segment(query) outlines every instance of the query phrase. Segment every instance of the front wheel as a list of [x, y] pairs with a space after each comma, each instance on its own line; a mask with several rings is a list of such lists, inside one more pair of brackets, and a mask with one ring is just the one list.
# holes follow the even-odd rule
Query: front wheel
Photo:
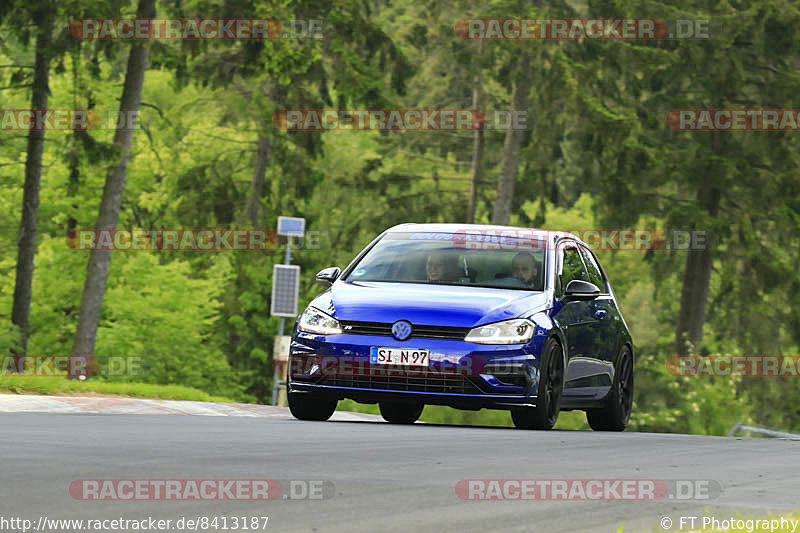
[[511, 414], [513, 422], [517, 428], [524, 429], [550, 430], [555, 425], [559, 415], [563, 386], [564, 364], [561, 346], [555, 338], [550, 338], [546, 344], [542, 352], [537, 398], [535, 407], [511, 409]]
[[626, 345], [622, 352], [618, 369], [615, 375], [611, 391], [608, 396], [604, 408], [587, 409], [587, 421], [592, 429], [598, 431], [623, 431], [629, 423], [632, 407], [634, 389], [633, 366], [633, 358], [630, 348]]
[[308, 394], [289, 393], [288, 396], [288, 402], [290, 411], [294, 417], [301, 420], [318, 421], [324, 421], [329, 419], [334, 412], [338, 404], [338, 400], [318, 397]]
[[412, 424], [419, 418], [425, 405], [421, 403], [404, 403], [382, 402], [378, 405], [382, 417], [388, 422], [396, 424]]

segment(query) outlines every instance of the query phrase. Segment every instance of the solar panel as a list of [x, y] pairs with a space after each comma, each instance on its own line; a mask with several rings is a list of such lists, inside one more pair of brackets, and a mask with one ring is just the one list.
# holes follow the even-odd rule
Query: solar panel
[[301, 237], [304, 235], [305, 223], [305, 218], [278, 216], [278, 226], [277, 231], [278, 235]]
[[273, 279], [271, 299], [271, 316], [277, 316], [290, 317], [294, 318], [297, 314], [300, 267], [296, 265], [289, 265], [275, 264], [273, 268]]

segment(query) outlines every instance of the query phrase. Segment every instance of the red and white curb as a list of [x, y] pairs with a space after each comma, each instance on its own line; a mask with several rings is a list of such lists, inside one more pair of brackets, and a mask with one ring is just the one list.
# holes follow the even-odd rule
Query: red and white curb
[[[160, 414], [206, 416], [228, 416], [266, 418], [293, 419], [287, 408], [266, 405], [149, 399], [110, 397], [45, 396], [33, 395], [0, 394], [0, 413], [38, 412], [64, 414]], [[380, 416], [354, 412], [336, 411], [330, 420], [337, 421], [370, 421], [383, 420]]]

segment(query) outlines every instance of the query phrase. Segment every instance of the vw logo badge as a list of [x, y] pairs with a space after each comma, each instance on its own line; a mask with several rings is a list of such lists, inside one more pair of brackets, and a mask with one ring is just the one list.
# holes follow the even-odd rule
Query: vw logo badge
[[412, 328], [411, 324], [407, 321], [401, 320], [394, 323], [391, 330], [394, 337], [398, 340], [403, 341], [409, 338], [411, 334]]

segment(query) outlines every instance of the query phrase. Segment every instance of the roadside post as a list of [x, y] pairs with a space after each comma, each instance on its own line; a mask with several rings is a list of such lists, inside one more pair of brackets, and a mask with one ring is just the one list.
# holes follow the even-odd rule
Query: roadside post
[[301, 218], [280, 216], [278, 220], [277, 234], [287, 236], [288, 240], [285, 257], [282, 264], [274, 264], [273, 269], [273, 278], [270, 309], [271, 315], [280, 317], [278, 331], [273, 347], [273, 370], [272, 405], [278, 405], [279, 393], [283, 388], [282, 399], [285, 395], [286, 384], [283, 380], [287, 369], [291, 336], [284, 335], [285, 317], [293, 318], [297, 316], [299, 282], [300, 274], [300, 267], [296, 265], [291, 265], [291, 246], [293, 237], [304, 237], [305, 219]]

